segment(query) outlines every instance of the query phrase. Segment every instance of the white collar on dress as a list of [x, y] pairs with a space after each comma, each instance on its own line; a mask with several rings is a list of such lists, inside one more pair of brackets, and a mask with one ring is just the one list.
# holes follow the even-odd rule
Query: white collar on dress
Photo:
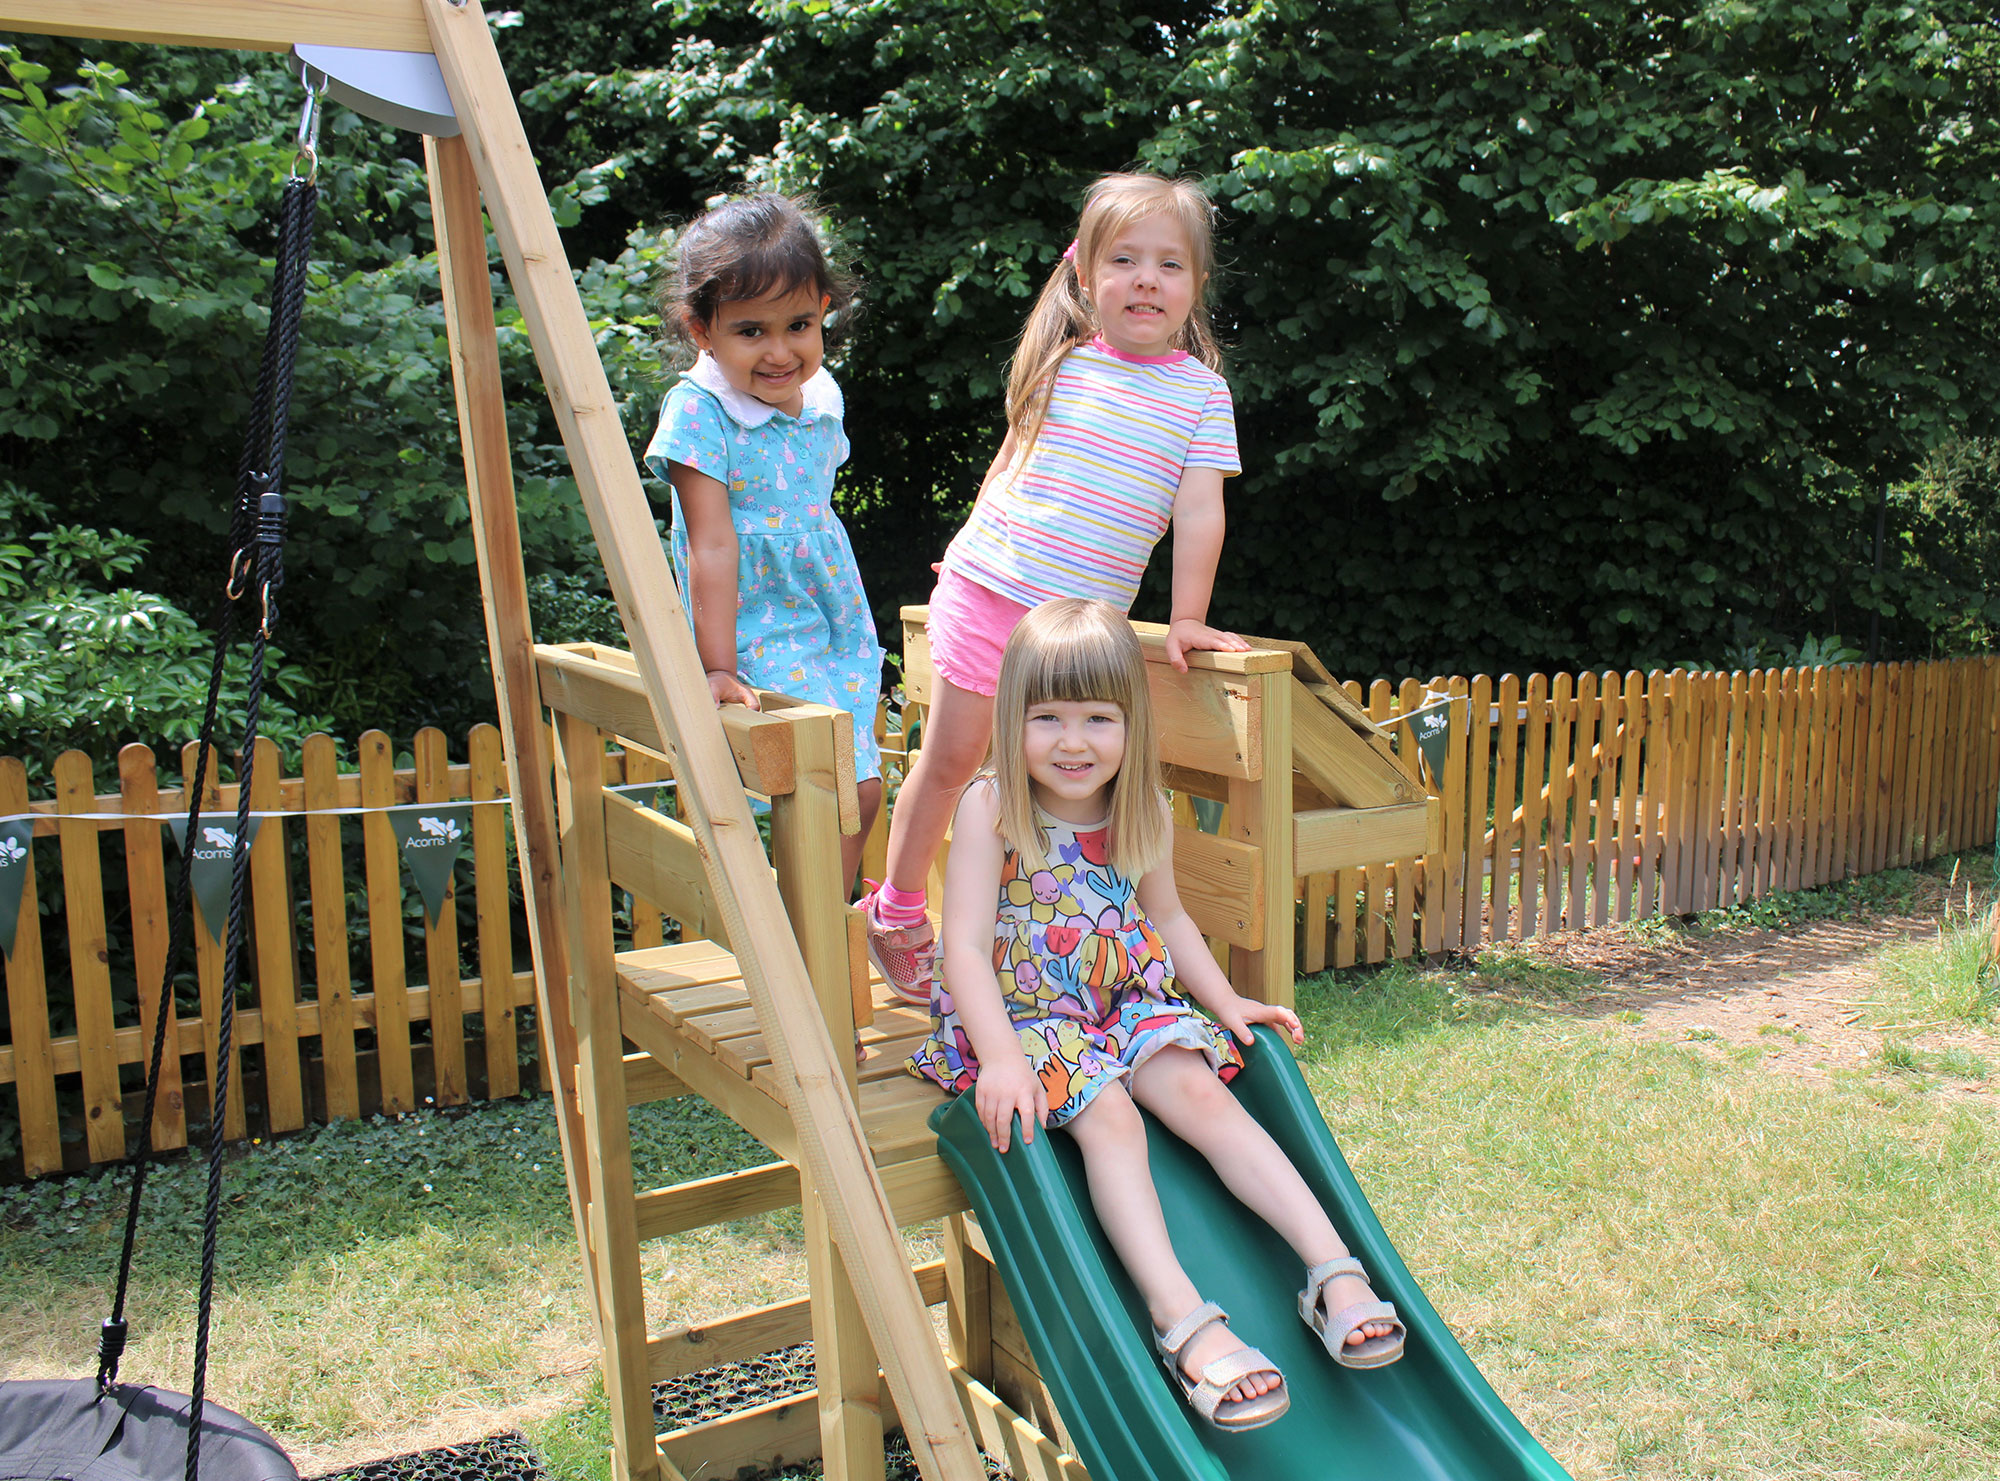
[[[714, 395], [732, 419], [745, 428], [757, 428], [777, 414], [777, 409], [732, 386], [712, 356], [704, 350], [684, 377]], [[798, 420], [805, 423], [819, 416], [831, 416], [837, 420], [844, 417], [843, 399], [833, 376], [822, 367], [802, 386], [803, 404]]]

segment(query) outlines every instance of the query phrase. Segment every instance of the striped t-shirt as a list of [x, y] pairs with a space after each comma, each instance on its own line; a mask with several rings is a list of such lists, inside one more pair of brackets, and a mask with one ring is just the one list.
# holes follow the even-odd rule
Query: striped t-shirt
[[1185, 468], [1217, 468], [1227, 475], [1240, 471], [1230, 392], [1221, 377], [1190, 355], [1141, 356], [1122, 353], [1099, 339], [1073, 349], [1059, 365], [1044, 422], [1029, 456], [976, 509], [946, 551], [944, 566], [1005, 597], [1029, 606], [1060, 597], [1096, 597], [1128, 612], [1151, 553], [1167, 527]]

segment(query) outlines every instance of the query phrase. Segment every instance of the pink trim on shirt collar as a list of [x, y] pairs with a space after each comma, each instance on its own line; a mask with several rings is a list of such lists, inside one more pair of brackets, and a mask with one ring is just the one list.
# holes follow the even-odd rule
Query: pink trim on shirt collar
[[1147, 364], [1177, 364], [1191, 357], [1186, 352], [1175, 350], [1163, 355], [1140, 355], [1122, 351], [1106, 341], [1101, 334], [1089, 341], [1091, 345], [1116, 359], [1132, 363]]

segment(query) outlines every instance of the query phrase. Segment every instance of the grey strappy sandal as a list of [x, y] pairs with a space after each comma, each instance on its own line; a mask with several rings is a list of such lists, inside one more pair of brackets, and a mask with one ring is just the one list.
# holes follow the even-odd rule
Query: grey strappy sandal
[[[1194, 1412], [1220, 1431], [1246, 1431], [1270, 1424], [1289, 1410], [1290, 1396], [1280, 1371], [1260, 1350], [1247, 1347], [1213, 1360], [1203, 1368], [1199, 1381], [1190, 1379], [1183, 1370], [1178, 1355], [1198, 1332], [1215, 1323], [1227, 1323], [1227, 1314], [1213, 1302], [1205, 1300], [1164, 1334], [1154, 1330], [1154, 1344], [1166, 1370]], [[1240, 1380], [1264, 1371], [1277, 1376], [1279, 1386], [1247, 1400], [1229, 1400], [1224, 1396]]]
[[[1386, 1366], [1402, 1357], [1408, 1331], [1392, 1303], [1377, 1300], [1354, 1303], [1327, 1318], [1321, 1310], [1321, 1297], [1329, 1280], [1348, 1274], [1366, 1281], [1368, 1277], [1360, 1261], [1350, 1256], [1329, 1260], [1309, 1269], [1298, 1302], [1301, 1318], [1318, 1336], [1336, 1362], [1348, 1368], [1365, 1369]], [[1349, 1345], [1346, 1338], [1366, 1323], [1392, 1323], [1396, 1330]]]

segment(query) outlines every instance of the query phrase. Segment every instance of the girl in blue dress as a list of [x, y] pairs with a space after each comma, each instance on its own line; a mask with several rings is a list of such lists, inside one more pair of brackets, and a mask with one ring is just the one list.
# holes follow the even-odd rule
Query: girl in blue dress
[[758, 707], [756, 687], [843, 709], [851, 715], [862, 828], [843, 840], [844, 877], [851, 881], [881, 801], [880, 761], [874, 730], [883, 654], [851, 545], [831, 502], [835, 473], [848, 456], [840, 390], [823, 365], [827, 336], [852, 317], [856, 287], [828, 262], [810, 215], [790, 198], [765, 194], [730, 200], [685, 228], [662, 297], [662, 322], [698, 351], [697, 360], [665, 397], [645, 462], [672, 486], [671, 557], [715, 703]]

